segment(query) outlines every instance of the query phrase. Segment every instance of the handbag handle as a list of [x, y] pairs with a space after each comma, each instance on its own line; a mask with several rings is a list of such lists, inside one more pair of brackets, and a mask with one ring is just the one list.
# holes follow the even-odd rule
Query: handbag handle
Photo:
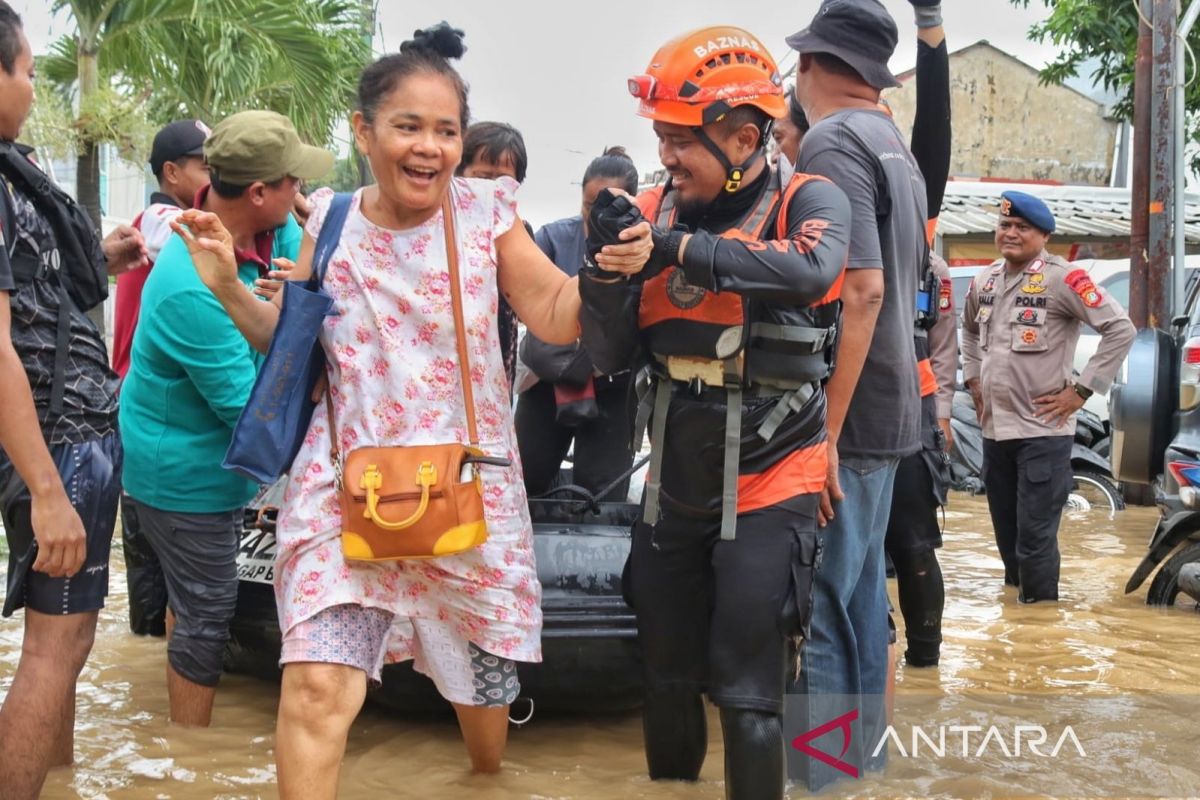
[[406, 519], [396, 522], [387, 521], [378, 512], [377, 507], [379, 500], [376, 491], [382, 488], [383, 476], [376, 465], [370, 463], [360, 479], [360, 488], [366, 489], [366, 507], [362, 515], [384, 530], [402, 530], [416, 524], [424, 515], [428, 507], [430, 496], [430, 487], [437, 483], [437, 469], [431, 462], [425, 461], [417, 467], [416, 482], [421, 488], [421, 498], [417, 509]]
[[[461, 385], [464, 402], [470, 446], [478, 451], [479, 444], [469, 364], [459, 271], [455, 216], [449, 188], [442, 202], [443, 224], [448, 265]], [[343, 475], [341, 460], [337, 446], [337, 433], [331, 391], [327, 388], [324, 394], [330, 425], [330, 456], [337, 484], [341, 488]], [[424, 489], [422, 503], [419, 513], [423, 514], [428, 500], [428, 491]], [[478, 463], [472, 462], [473, 473], [478, 477]], [[385, 524], [372, 517], [378, 524]], [[372, 513], [369, 507], [367, 514]]]

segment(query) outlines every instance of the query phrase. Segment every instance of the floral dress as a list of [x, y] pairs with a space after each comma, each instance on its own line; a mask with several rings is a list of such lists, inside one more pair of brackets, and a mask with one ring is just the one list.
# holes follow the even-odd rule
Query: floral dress
[[[497, 257], [495, 240], [514, 224], [516, 182], [453, 178], [450, 190], [455, 212], [467, 345], [481, 447], [489, 454], [510, 458], [512, 467], [482, 469], [488, 540], [480, 547], [461, 554], [433, 559], [371, 563], [345, 561], [340, 544], [340, 513], [329, 452], [330, 419], [319, 404], [293, 467], [278, 519], [276, 593], [281, 630], [287, 632], [326, 609], [349, 604], [394, 613], [386, 644], [386, 662], [416, 658], [416, 668], [427, 673], [436, 659], [464, 660], [468, 642], [490, 653], [520, 661], [540, 661], [541, 609], [529, 518], [497, 330]], [[337, 312], [327, 318], [320, 338], [330, 364], [339, 452], [345, 454], [358, 447], [468, 442], [441, 211], [416, 228], [400, 231], [378, 227], [361, 215], [361, 189], [355, 196], [323, 283]], [[332, 190], [315, 192], [307, 232], [315, 241], [330, 205]]]

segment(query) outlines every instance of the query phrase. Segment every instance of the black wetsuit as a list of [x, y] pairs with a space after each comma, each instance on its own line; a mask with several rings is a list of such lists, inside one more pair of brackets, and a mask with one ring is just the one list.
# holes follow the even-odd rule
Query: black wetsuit
[[[670, 404], [663, 430], [653, 434], [662, 442], [661, 517], [655, 525], [636, 524], [625, 584], [626, 597], [637, 612], [646, 679], [644, 725], [651, 778], [696, 779], [706, 750], [702, 693], [721, 708], [726, 747], [726, 779], [733, 797], [782, 792], [783, 752], [780, 724], [789, 641], [806, 629], [816, 545], [815, 512], [825, 470], [825, 396], [819, 387], [799, 409], [790, 413], [766, 441], [756, 431], [778, 402], [778, 392], [757, 392], [752, 376], [771, 360], [751, 342], [746, 355], [748, 382], [743, 399], [735, 539], [720, 538], [727, 398], [725, 388], [670, 380]], [[808, 180], [786, 203], [785, 236], [778, 236], [778, 202], [763, 228], [769, 243], [715, 237], [739, 226], [773, 183], [766, 169], [754, 182], [700, 210], [682, 210], [676, 221], [695, 234], [684, 252], [685, 291], [669, 300], [687, 303], [697, 288], [744, 297], [746, 321], [802, 325], [827, 298], [843, 270], [848, 240], [849, 208], [843, 192], [824, 180]], [[641, 283], [603, 283], [581, 278], [583, 342], [600, 370], [613, 371], [654, 361], [638, 317], [645, 321]], [[653, 214], [645, 198], [639, 198], [645, 214]], [[824, 313], [837, 314], [836, 301]]]

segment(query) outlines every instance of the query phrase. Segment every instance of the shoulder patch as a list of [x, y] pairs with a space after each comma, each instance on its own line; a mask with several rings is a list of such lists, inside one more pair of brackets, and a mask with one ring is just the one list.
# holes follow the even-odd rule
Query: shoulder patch
[[939, 310], [943, 312], [947, 312], [951, 310], [953, 306], [953, 288], [951, 278], [941, 278], [939, 292]]
[[1067, 274], [1064, 281], [1071, 290], [1080, 297], [1085, 306], [1092, 308], [1098, 307], [1102, 301], [1101, 294], [1085, 270], [1076, 268]]

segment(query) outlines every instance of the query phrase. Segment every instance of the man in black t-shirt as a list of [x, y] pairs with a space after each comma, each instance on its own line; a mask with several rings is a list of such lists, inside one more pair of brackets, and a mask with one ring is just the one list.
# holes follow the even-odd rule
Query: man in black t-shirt
[[[74, 685], [90, 651], [98, 615], [107, 593], [108, 558], [120, 487], [121, 450], [116, 432], [116, 376], [109, 368], [103, 339], [86, 314], [67, 300], [66, 331], [59, 331], [62, 296], [57, 276], [65, 254], [45, 212], [7, 177], [0, 180], [0, 409], [0, 506], [9, 552], [4, 617], [21, 607], [26, 609], [22, 653], [13, 682], [0, 711], [0, 785], [6, 798], [29, 800], [38, 796], [48, 768], [73, 761]], [[32, 105], [34, 62], [18, 16], [0, 0], [0, 147], [11, 148]], [[145, 254], [141, 235], [123, 225], [102, 243], [110, 274], [144, 264]], [[51, 400], [57, 372], [62, 388], [61, 413]], [[55, 360], [65, 338], [65, 358]]]
[[[903, 136], [879, 103], [881, 89], [899, 85], [886, 66], [899, 38], [896, 24], [879, 0], [826, 0], [806, 28], [786, 40], [799, 54], [795, 92], [811, 125], [798, 154], [797, 171], [825, 176], [846, 192], [852, 211], [847, 269], [842, 295], [844, 313], [835, 370], [827, 385], [830, 452], [828, 481], [821, 505], [822, 560], [814, 581], [812, 636], [805, 646], [798, 688], [809, 725], [814, 727], [846, 712], [848, 696], [859, 713], [849, 726], [849, 747], [840, 759], [860, 770], [882, 768], [884, 754], [872, 754], [886, 723], [884, 701], [888, 670], [888, 600], [885, 576], [884, 549], [894, 478], [901, 459], [920, 450], [920, 391], [913, 336], [918, 281], [929, 253], [925, 238], [927, 203], [924, 181]], [[804, 761], [807, 788], [814, 792], [847, 774], [829, 763], [810, 758]]]

